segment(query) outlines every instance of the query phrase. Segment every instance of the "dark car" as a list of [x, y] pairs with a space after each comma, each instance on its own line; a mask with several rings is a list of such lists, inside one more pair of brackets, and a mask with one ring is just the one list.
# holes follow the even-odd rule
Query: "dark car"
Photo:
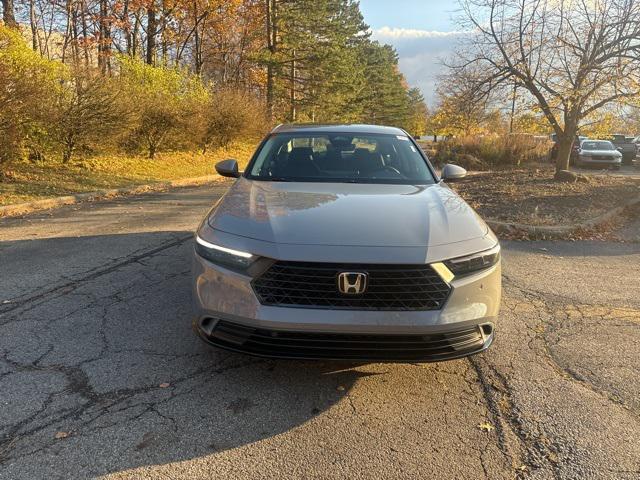
[[636, 157], [638, 152], [638, 144], [633, 141], [636, 140], [632, 137], [620, 134], [615, 134], [610, 137], [610, 140], [617, 149], [622, 155], [622, 162], [625, 164], [631, 164]]

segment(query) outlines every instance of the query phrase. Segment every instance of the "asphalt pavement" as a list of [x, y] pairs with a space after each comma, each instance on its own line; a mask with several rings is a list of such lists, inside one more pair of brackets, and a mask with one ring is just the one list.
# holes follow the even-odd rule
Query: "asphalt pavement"
[[0, 479], [107, 478], [282, 478], [585, 479], [639, 479], [640, 475], [640, 225], [636, 218], [623, 227], [625, 242], [503, 242], [504, 296], [495, 344], [485, 353], [467, 359], [431, 364], [365, 364], [266, 360], [210, 349], [192, 333], [189, 278], [192, 234], [202, 216], [226, 187], [220, 184], [72, 206], [21, 218], [0, 220]]

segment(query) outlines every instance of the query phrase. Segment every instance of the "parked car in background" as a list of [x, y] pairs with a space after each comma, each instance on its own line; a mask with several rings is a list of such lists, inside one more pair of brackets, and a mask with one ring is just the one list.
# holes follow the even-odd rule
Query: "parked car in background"
[[636, 157], [638, 152], [638, 145], [633, 137], [629, 137], [621, 134], [615, 134], [611, 136], [611, 142], [622, 154], [622, 162], [625, 164], [631, 164]]
[[[570, 164], [575, 164], [578, 154], [578, 150], [581, 142], [588, 138], [584, 136], [576, 135], [574, 142], [572, 146], [572, 150], [570, 158]], [[558, 149], [557, 135], [555, 133], [551, 135], [551, 139], [554, 143], [552, 147], [550, 152], [549, 157], [550, 162], [555, 162], [557, 157]]]
[[622, 162], [623, 155], [616, 147], [613, 143], [607, 140], [591, 140], [587, 139], [582, 141], [578, 150], [577, 155], [576, 165], [582, 167], [592, 166], [609, 167], [619, 169]]

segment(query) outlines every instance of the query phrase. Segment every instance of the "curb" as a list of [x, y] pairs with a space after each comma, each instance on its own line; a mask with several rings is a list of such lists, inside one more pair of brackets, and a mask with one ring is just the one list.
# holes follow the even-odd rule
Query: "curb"
[[219, 174], [193, 177], [174, 180], [114, 189], [107, 189], [71, 195], [57, 197], [12, 205], [0, 206], [0, 218], [15, 217], [42, 210], [56, 208], [61, 206], [93, 201], [121, 196], [133, 195], [145, 193], [162, 191], [170, 188], [194, 186], [215, 182], [222, 178]]
[[613, 218], [619, 215], [627, 208], [640, 203], [640, 196], [637, 197], [618, 207], [612, 209], [598, 216], [579, 224], [570, 225], [552, 226], [544, 225], [538, 226], [516, 223], [502, 222], [500, 221], [487, 219], [486, 222], [495, 233], [510, 233], [516, 231], [521, 231], [533, 236], [542, 237], [549, 239], [554, 238], [563, 238], [570, 234], [595, 228], [609, 221]]

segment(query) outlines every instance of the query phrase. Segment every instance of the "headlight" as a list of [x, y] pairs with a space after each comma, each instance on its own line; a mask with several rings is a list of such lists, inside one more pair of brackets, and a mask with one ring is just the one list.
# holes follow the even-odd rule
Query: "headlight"
[[210, 262], [238, 270], [245, 270], [255, 261], [257, 257], [250, 253], [232, 249], [211, 243], [196, 235], [196, 242], [195, 246], [197, 254]]
[[448, 260], [444, 262], [447, 267], [456, 277], [474, 272], [488, 268], [498, 263], [500, 256], [500, 247], [499, 244], [490, 249], [470, 255], [464, 257], [460, 257]]

